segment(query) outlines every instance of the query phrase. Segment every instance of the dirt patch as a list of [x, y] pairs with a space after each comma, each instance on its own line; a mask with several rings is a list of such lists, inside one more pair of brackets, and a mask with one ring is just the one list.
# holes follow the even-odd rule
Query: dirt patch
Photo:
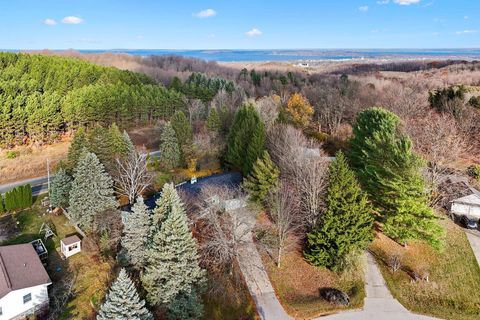
[[0, 243], [1, 243], [19, 235], [20, 231], [15, 220], [12, 215], [5, 215], [7, 216], [0, 217]]

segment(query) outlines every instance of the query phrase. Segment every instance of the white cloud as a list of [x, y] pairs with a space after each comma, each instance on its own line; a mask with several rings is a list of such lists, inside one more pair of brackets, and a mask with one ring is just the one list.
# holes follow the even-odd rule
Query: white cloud
[[46, 25], [52, 26], [57, 24], [57, 23], [54, 19], [48, 18], [46, 19], [42, 22]]
[[362, 12], [367, 12], [369, 8], [366, 4], [365, 6], [361, 6], [357, 9]]
[[389, 0], [380, 0], [382, 1], [377, 1], [377, 4], [381, 5], [385, 5], [389, 3], [391, 1]]
[[84, 20], [82, 18], [74, 16], [67, 16], [62, 19], [62, 23], [67, 24], [79, 24], [84, 22]]
[[420, 2], [422, 0], [394, 0], [394, 3], [401, 5], [407, 5], [416, 4]]
[[144, 35], [137, 35], [134, 37], [138, 40], [143, 40], [144, 39]]
[[465, 29], [467, 30], [457, 31], [456, 33], [457, 35], [466, 34], [477, 33], [478, 31], [479, 30], [471, 29]]
[[464, 20], [468, 20], [469, 18], [469, 16], [464, 16]]
[[212, 17], [217, 15], [217, 12], [213, 9], [207, 9], [203, 10], [193, 14], [195, 16], [199, 18], [207, 18]]
[[244, 34], [248, 35], [246, 36], [253, 37], [262, 35], [262, 33], [259, 29], [255, 28], [254, 28]]
[[213, 33], [212, 33], [207, 36], [207, 37], [211, 39], [215, 38], [217, 36]]

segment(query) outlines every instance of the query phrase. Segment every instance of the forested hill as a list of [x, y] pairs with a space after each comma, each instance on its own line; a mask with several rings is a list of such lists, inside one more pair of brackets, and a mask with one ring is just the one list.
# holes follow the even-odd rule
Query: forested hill
[[149, 121], [159, 118], [169, 118], [177, 108], [185, 108], [185, 100], [182, 94], [155, 84], [154, 80], [145, 75], [129, 71], [123, 71], [115, 68], [99, 66], [79, 59], [49, 56], [9, 53], [0, 53], [0, 146], [12, 145], [30, 140], [37, 141], [55, 140], [63, 131], [76, 126], [88, 126], [94, 123], [108, 124], [114, 122], [120, 123], [128, 121]]

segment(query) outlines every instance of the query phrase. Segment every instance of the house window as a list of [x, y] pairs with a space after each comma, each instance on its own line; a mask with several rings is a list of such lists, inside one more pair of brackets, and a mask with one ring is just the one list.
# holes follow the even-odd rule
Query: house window
[[0, 309], [0, 316], [3, 315], [3, 311], [1, 306]]
[[78, 244], [73, 244], [75, 245], [71, 245], [68, 249], [70, 251], [74, 250], [78, 248]]
[[32, 300], [31, 293], [28, 294], [23, 296], [23, 303], [25, 304], [31, 301]]

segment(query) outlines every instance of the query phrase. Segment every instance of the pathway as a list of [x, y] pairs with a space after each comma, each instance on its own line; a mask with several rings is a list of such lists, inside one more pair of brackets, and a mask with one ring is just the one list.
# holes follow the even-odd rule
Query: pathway
[[[254, 300], [261, 319], [268, 320], [287, 320], [294, 319], [287, 314], [278, 300], [271, 284], [267, 273], [252, 237], [252, 229], [255, 223], [255, 218], [249, 214], [250, 218], [237, 225], [236, 231], [237, 235], [241, 240], [241, 244], [238, 253], [238, 262], [246, 282], [248, 288]], [[233, 210], [230, 214], [237, 214]]]
[[480, 231], [476, 230], [472, 230], [464, 229], [465, 232], [468, 240], [469, 241], [477, 261], [480, 266]]
[[351, 319], [360, 320], [429, 320], [437, 319], [436, 318], [412, 313], [400, 304], [391, 294], [382, 276], [373, 256], [369, 252], [367, 255], [367, 264], [365, 276], [366, 288], [366, 296], [363, 309], [359, 311], [350, 311], [339, 313], [334, 315], [317, 318], [317, 320], [349, 320]]

